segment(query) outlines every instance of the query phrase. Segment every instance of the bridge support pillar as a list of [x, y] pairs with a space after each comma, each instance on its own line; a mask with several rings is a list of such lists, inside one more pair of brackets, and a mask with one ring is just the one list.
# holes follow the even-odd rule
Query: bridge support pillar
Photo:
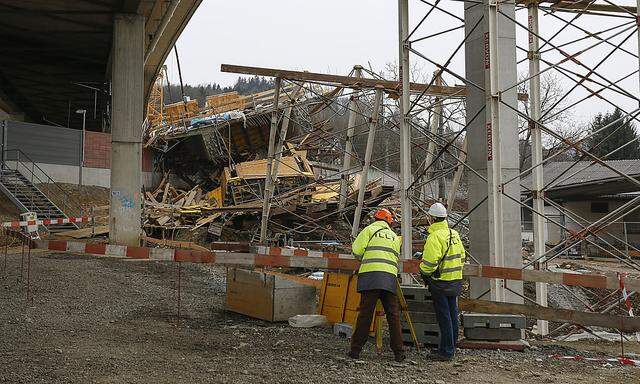
[[111, 178], [109, 236], [111, 244], [130, 245], [139, 245], [139, 236], [141, 232], [141, 209], [142, 199], [141, 195], [142, 177], [142, 128], [144, 112], [144, 32], [145, 20], [143, 16], [132, 14], [119, 14], [115, 16], [112, 55], [112, 123]]

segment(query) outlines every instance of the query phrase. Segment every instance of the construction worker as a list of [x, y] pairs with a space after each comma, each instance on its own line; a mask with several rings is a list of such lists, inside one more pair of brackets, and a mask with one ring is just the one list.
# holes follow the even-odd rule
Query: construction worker
[[351, 341], [349, 357], [358, 359], [361, 351], [368, 338], [369, 331], [378, 298], [383, 305], [390, 331], [391, 347], [395, 356], [395, 361], [402, 362], [405, 358], [403, 347], [397, 295], [396, 297], [398, 266], [398, 258], [400, 251], [400, 239], [390, 227], [393, 222], [393, 215], [386, 209], [379, 209], [374, 214], [375, 222], [363, 229], [352, 244], [352, 251], [354, 255], [361, 263], [358, 273], [358, 281], [357, 290], [361, 295], [359, 310], [356, 326]]
[[440, 203], [435, 203], [429, 208], [428, 215], [431, 224], [428, 229], [429, 234], [425, 243], [420, 266], [420, 272], [431, 293], [435, 312], [440, 331], [440, 341], [437, 353], [431, 355], [432, 360], [449, 361], [453, 359], [458, 336], [458, 312], [457, 299], [461, 291], [462, 272], [465, 259], [465, 250], [457, 231], [450, 229], [447, 220], [447, 211], [444, 205]]

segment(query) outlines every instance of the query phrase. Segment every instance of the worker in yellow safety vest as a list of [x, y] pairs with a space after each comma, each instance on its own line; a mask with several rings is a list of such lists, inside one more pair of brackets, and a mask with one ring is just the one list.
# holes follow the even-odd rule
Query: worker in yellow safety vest
[[390, 226], [393, 222], [393, 215], [386, 209], [379, 209], [374, 214], [375, 222], [363, 229], [358, 235], [352, 245], [352, 251], [354, 255], [361, 263], [358, 273], [358, 281], [357, 290], [361, 295], [359, 311], [355, 328], [351, 341], [350, 350], [348, 354], [350, 358], [358, 359], [362, 349], [367, 340], [370, 327], [378, 298], [383, 305], [389, 327], [391, 346], [395, 356], [395, 361], [401, 362], [405, 359], [396, 291], [397, 287], [398, 261], [400, 250], [400, 239]]
[[458, 336], [458, 313], [457, 298], [460, 294], [463, 268], [465, 261], [465, 250], [458, 232], [450, 228], [447, 221], [447, 211], [444, 205], [440, 203], [435, 203], [430, 208], [428, 213], [431, 224], [428, 229], [428, 234], [422, 255], [422, 261], [420, 265], [420, 272], [431, 293], [434, 309], [440, 332], [440, 342], [437, 352], [431, 355], [432, 360], [449, 361], [453, 359]]

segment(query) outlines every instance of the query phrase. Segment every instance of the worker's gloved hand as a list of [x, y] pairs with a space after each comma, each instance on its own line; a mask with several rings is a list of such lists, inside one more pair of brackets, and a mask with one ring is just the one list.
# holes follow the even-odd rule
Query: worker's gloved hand
[[418, 260], [422, 259], [422, 252], [415, 252], [412, 256], [413, 259]]

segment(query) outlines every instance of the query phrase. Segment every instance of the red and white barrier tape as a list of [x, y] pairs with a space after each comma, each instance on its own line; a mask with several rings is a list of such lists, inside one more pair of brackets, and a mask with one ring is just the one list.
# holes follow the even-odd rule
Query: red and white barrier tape
[[636, 367], [640, 367], [640, 360], [637, 360], [624, 357], [610, 358], [589, 358], [582, 356], [570, 356], [554, 355], [550, 355], [549, 358], [560, 360], [566, 360], [581, 361], [595, 363], [618, 363], [622, 365], [627, 365]]
[[[152, 248], [76, 242], [61, 240], [37, 241], [37, 247], [57, 251], [64, 251], [120, 257], [157, 260], [244, 265], [249, 266], [263, 266], [352, 271], [358, 269], [360, 264], [352, 255], [296, 249], [269, 247], [256, 247], [252, 253], [212, 252], [181, 249]], [[463, 272], [464, 276], [549, 283], [596, 288], [611, 289], [619, 289], [619, 279], [615, 274], [607, 275], [563, 273], [481, 265], [466, 265]], [[399, 271], [407, 273], [417, 273], [420, 261], [401, 259], [398, 263]], [[631, 289], [640, 291], [640, 278], [627, 278], [624, 284]]]
[[73, 223], [90, 222], [93, 218], [86, 216], [84, 217], [60, 218], [56, 219], [35, 220], [25, 221], [16, 221], [6, 222], [2, 223], [2, 227], [7, 228], [14, 228], [31, 226], [36, 225], [51, 225]]
[[[634, 317], [633, 309], [631, 301], [625, 286], [624, 281], [627, 276], [627, 273], [618, 273], [620, 288], [624, 302], [628, 312], [629, 317]], [[637, 332], [635, 336], [637, 341], [640, 342], [640, 332]]]

